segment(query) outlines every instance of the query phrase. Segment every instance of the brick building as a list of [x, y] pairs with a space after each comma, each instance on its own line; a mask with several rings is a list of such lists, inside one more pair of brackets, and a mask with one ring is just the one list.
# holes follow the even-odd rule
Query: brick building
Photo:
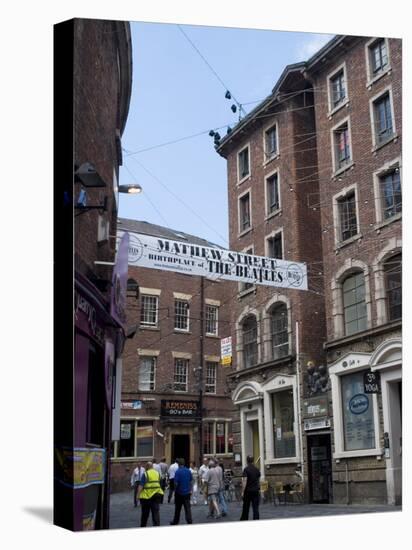
[[[131, 93], [132, 67], [130, 25], [125, 22], [74, 19], [55, 26], [56, 188], [59, 204], [65, 203], [61, 220], [56, 213], [56, 233], [58, 246], [63, 246], [68, 257], [57, 278], [59, 292], [72, 297], [67, 311], [57, 306], [56, 317], [65, 319], [58, 329], [71, 338], [66, 348], [59, 346], [56, 358], [56, 380], [63, 376], [67, 382], [55, 387], [55, 440], [56, 451], [55, 460], [55, 523], [77, 531], [104, 528], [109, 524], [109, 457], [112, 434], [112, 398], [116, 360], [120, 356], [125, 337], [125, 319], [122, 304], [127, 282], [127, 245], [125, 262], [115, 254], [115, 242], [108, 237], [116, 231], [117, 213], [117, 182], [119, 166], [122, 162], [120, 139], [126, 123]], [[85, 476], [82, 482], [74, 473], [73, 462], [79, 463]], [[113, 276], [118, 277], [116, 289], [121, 291], [114, 294]], [[90, 464], [99, 465], [92, 476]]]
[[[127, 488], [137, 460], [159, 459], [165, 456], [168, 463], [180, 456], [188, 462], [193, 460], [198, 464], [203, 454], [220, 456], [227, 464], [233, 462], [232, 435], [233, 408], [226, 382], [227, 368], [220, 365], [220, 339], [231, 334], [228, 296], [232, 291], [233, 284], [226, 281], [213, 281], [202, 277], [129, 265], [129, 277], [139, 283], [139, 302], [129, 297], [127, 310], [129, 323], [138, 325], [138, 331], [133, 339], [127, 340], [123, 355], [122, 395], [121, 400], [121, 438], [112, 448], [111, 485], [113, 491]], [[201, 246], [217, 246], [197, 237], [141, 221], [118, 219], [118, 231], [128, 231], [132, 241], [134, 235], [148, 235]]]
[[[401, 40], [384, 38], [337, 36], [306, 63], [306, 75], [314, 87], [318, 164], [315, 175], [319, 181], [319, 197], [314, 196], [312, 206], [319, 206], [321, 214], [327, 329], [325, 348], [331, 383], [333, 414], [333, 493], [335, 502], [380, 502], [399, 503], [401, 498], [401, 393], [402, 389], [401, 358], [401, 222], [402, 200], [401, 194], [402, 76]], [[380, 374], [381, 394], [364, 394], [363, 376], [370, 372]]]
[[[401, 196], [401, 40], [337, 36], [308, 61], [286, 67], [271, 94], [220, 141], [216, 151], [227, 159], [231, 249], [307, 263], [309, 291], [275, 291], [262, 286], [240, 285], [232, 307], [232, 336], [236, 343], [235, 371], [228, 376], [238, 414], [234, 427], [234, 450], [242, 455], [253, 454], [269, 484], [296, 482], [295, 470], [300, 468], [305, 482], [305, 498], [312, 502], [399, 502], [401, 494]], [[374, 383], [377, 371], [381, 379], [381, 393], [368, 395], [364, 386], [364, 375]]]

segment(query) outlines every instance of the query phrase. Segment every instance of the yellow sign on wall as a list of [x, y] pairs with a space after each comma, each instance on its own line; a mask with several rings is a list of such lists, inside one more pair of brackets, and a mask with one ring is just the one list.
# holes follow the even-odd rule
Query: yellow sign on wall
[[105, 449], [97, 448], [61, 448], [56, 450], [56, 459], [58, 467], [58, 472], [57, 477], [63, 484], [75, 488], [82, 488], [94, 484], [103, 484], [105, 473]]

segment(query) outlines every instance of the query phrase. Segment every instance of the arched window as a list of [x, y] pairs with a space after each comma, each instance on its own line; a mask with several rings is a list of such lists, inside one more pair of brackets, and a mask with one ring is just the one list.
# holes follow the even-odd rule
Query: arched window
[[388, 321], [400, 319], [402, 315], [402, 282], [401, 278], [402, 274], [402, 258], [401, 254], [397, 254], [386, 260], [384, 264], [385, 283], [387, 310], [387, 317]]
[[256, 365], [258, 360], [257, 333], [257, 325], [256, 316], [250, 315], [243, 321], [242, 326], [243, 354], [243, 362], [244, 368], [247, 368]]
[[365, 299], [365, 287], [364, 274], [361, 272], [356, 272], [345, 279], [342, 284], [344, 313], [345, 333], [347, 336], [367, 329], [367, 313]]
[[288, 332], [288, 320], [286, 304], [282, 303], [276, 305], [272, 308], [270, 316], [271, 328], [271, 336], [272, 358], [276, 360], [287, 355], [289, 351]]

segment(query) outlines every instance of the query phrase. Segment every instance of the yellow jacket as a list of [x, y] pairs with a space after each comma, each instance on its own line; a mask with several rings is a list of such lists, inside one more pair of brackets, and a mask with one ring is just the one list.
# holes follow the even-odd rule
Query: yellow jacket
[[163, 495], [164, 493], [160, 485], [160, 474], [152, 468], [145, 472], [146, 481], [140, 493], [139, 498], [142, 499], [149, 499], [156, 494]]

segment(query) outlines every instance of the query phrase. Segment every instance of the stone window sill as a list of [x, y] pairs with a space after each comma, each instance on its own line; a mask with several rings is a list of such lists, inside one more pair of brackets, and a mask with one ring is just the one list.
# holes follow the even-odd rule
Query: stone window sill
[[396, 143], [399, 137], [397, 133], [394, 133], [388, 138], [382, 142], [378, 144], [375, 144], [371, 151], [373, 153], [375, 153], [383, 147], [392, 142], [392, 141]]
[[282, 214], [282, 209], [280, 208], [266, 215], [265, 218], [266, 221], [270, 220], [270, 219], [280, 215]]
[[252, 231], [252, 226], [250, 226], [250, 227], [246, 229], [239, 233], [238, 234], [238, 238], [245, 236], [247, 234]]
[[326, 114], [329, 120], [332, 119], [333, 115], [339, 111], [344, 107], [349, 107], [350, 103], [348, 98], [345, 99], [345, 100], [340, 103]]
[[349, 162], [337, 170], [333, 173], [332, 178], [333, 179], [337, 177], [346, 171], [353, 168], [355, 164], [354, 161], [351, 161]]
[[370, 90], [371, 90], [373, 84], [379, 80], [384, 76], [387, 74], [390, 75], [392, 71], [391, 65], [384, 70], [380, 72], [373, 77], [366, 83], [366, 87]]
[[402, 219], [402, 213], [399, 213], [375, 224], [375, 230], [379, 231], [383, 228], [389, 225], [394, 222], [398, 221]]
[[347, 246], [355, 242], [363, 237], [363, 235], [359, 233], [344, 241], [342, 241], [336, 244], [335, 252], [337, 252], [346, 246]]

